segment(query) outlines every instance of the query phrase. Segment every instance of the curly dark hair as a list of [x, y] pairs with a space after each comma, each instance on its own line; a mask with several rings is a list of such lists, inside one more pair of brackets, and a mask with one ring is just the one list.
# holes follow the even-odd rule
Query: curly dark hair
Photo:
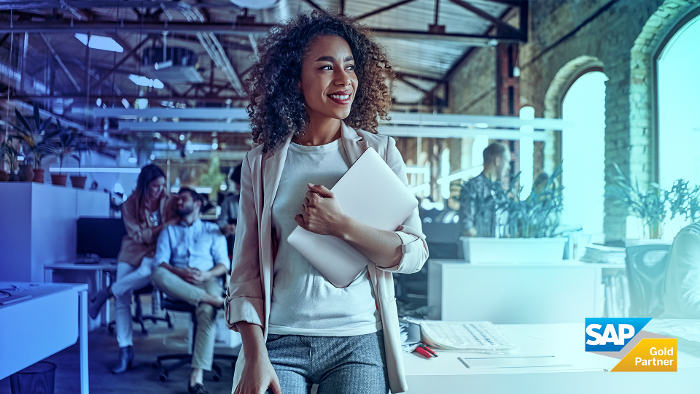
[[283, 26], [273, 29], [260, 45], [259, 60], [255, 65], [247, 82], [250, 84], [250, 103], [247, 108], [251, 123], [253, 139], [257, 144], [262, 144], [265, 152], [274, 148], [291, 134], [302, 135], [309, 121], [302, 92], [298, 88], [298, 83], [301, 77], [303, 59], [311, 42], [318, 36], [337, 36], [343, 38], [348, 44], [352, 52], [355, 63], [355, 72], [358, 79], [358, 87], [349, 116], [343, 121], [350, 127], [376, 133], [379, 123], [379, 118], [388, 119], [391, 97], [387, 80], [393, 79], [395, 75], [388, 61], [388, 57], [384, 49], [367, 36], [368, 30], [347, 18], [314, 11], [310, 14], [300, 14]]

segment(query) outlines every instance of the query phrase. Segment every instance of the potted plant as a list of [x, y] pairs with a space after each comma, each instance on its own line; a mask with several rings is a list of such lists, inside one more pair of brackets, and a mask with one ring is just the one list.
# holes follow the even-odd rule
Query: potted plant
[[17, 124], [11, 124], [13, 128], [19, 132], [19, 136], [26, 144], [33, 155], [34, 173], [33, 182], [43, 183], [44, 179], [44, 169], [41, 168], [41, 162], [44, 152], [42, 148], [49, 136], [45, 134], [53, 118], [50, 117], [43, 120], [41, 119], [38, 105], [35, 102], [33, 110], [33, 118], [31, 122], [15, 108], [15, 113], [17, 120]]
[[66, 186], [67, 176], [68, 175], [62, 174], [62, 166], [65, 159], [71, 155], [73, 149], [77, 134], [76, 132], [65, 129], [61, 126], [60, 121], [58, 121], [58, 127], [57, 131], [47, 136], [47, 141], [40, 145], [40, 150], [42, 155], [48, 155], [57, 157], [59, 164], [59, 174], [51, 174], [52, 184], [57, 185]]
[[666, 193], [666, 199], [669, 203], [670, 219], [672, 220], [676, 217], [684, 216], [686, 220], [694, 223], [700, 220], [700, 185], [696, 186], [692, 191], [689, 186], [689, 182], [682, 179], [678, 179], [674, 183], [670, 191]]
[[[614, 199], [620, 202], [635, 216], [642, 220], [643, 228], [643, 237], [646, 239], [661, 239], [662, 229], [661, 225], [667, 214], [666, 205], [668, 201], [669, 193], [661, 189], [659, 185], [652, 182], [647, 190], [641, 189], [637, 180], [633, 181], [629, 178], [624, 176], [619, 167], [615, 163], [617, 174], [614, 178], [617, 184], [607, 188], [606, 197]], [[683, 205], [682, 200], [675, 204]]]
[[3, 175], [2, 178], [6, 181], [17, 181], [20, 179], [16, 173], [17, 159], [17, 152], [11, 142], [5, 140], [0, 147], [1, 151], [0, 156], [2, 159], [2, 169], [4, 169], [5, 163], [9, 163], [8, 164], [9, 173], [5, 172], [7, 179]]
[[485, 237], [461, 237], [465, 260], [474, 263], [538, 263], [559, 262], [563, 258], [566, 239], [557, 236], [556, 230], [559, 225], [559, 217], [563, 207], [563, 186], [557, 184], [555, 180], [562, 174], [562, 165], [560, 164], [542, 188], [533, 188], [529, 197], [521, 198], [522, 187], [517, 186], [520, 173], [511, 179], [507, 188], [503, 188], [501, 182], [494, 182], [494, 187], [490, 198], [476, 201], [477, 209], [489, 209], [497, 214], [496, 232], [499, 238]]
[[77, 175], [71, 175], [70, 177], [73, 188], [79, 188], [84, 189], [87, 177], [82, 175], [80, 171], [81, 165], [82, 153], [90, 154], [90, 150], [87, 144], [80, 141], [79, 142], [79, 138], [76, 138], [73, 147], [73, 152], [74, 152], [71, 156], [77, 161], [79, 170]]
[[[14, 174], [14, 163], [16, 155], [16, 151], [12, 145], [8, 141], [3, 141], [0, 145], [0, 181], [8, 181], [14, 179], [11, 179]], [[9, 173], [5, 171], [5, 166], [6, 162], [8, 165]]]

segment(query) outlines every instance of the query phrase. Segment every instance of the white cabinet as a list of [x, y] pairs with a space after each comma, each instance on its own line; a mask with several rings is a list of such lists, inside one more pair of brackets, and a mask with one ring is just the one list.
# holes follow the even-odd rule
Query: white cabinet
[[74, 260], [76, 256], [76, 223], [79, 216], [109, 217], [109, 197], [106, 193], [45, 184], [25, 182], [0, 182], [0, 281], [18, 281], [39, 283], [44, 281], [44, 264]]
[[490, 321], [497, 324], [538, 324], [561, 323], [582, 323], [586, 317], [602, 317], [604, 300], [601, 279], [602, 265], [564, 261], [560, 263], [538, 264], [470, 264], [460, 260], [429, 260], [428, 283], [428, 303], [437, 315], [432, 317], [447, 321]]

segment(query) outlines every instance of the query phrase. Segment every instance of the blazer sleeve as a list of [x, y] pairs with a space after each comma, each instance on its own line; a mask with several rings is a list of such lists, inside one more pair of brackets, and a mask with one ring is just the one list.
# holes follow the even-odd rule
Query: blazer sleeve
[[134, 207], [138, 204], [133, 204], [129, 201], [122, 206], [122, 215], [125, 228], [129, 237], [136, 242], [146, 244], [153, 244], [157, 239], [157, 234], [153, 233], [152, 229], [146, 226], [142, 226], [137, 217], [136, 208]]
[[237, 322], [247, 322], [263, 326], [264, 307], [262, 285], [260, 276], [258, 219], [255, 207], [255, 195], [253, 188], [249, 152], [243, 162], [241, 178], [240, 207], [234, 247], [231, 276], [227, 290], [225, 309], [226, 322], [228, 327], [237, 331]]
[[[427, 244], [425, 240], [425, 236], [422, 232], [422, 227], [417, 206], [412, 213], [395, 232], [401, 239], [402, 243], [402, 258], [399, 264], [391, 267], [386, 268], [376, 267], [378, 269], [390, 272], [409, 274], [420, 271], [424, 264], [427, 260], [429, 255]], [[389, 166], [408, 188], [406, 172], [406, 168], [400, 153], [396, 147], [394, 138], [390, 137], [388, 139], [386, 153], [386, 161]]]

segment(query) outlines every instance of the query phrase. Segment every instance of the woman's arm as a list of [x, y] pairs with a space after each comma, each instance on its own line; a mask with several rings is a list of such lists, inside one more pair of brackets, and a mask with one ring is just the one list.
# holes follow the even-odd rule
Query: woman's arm
[[173, 218], [161, 225], [150, 228], [141, 226], [145, 224], [139, 221], [135, 211], [130, 204], [124, 203], [122, 209], [122, 216], [127, 233], [130, 238], [137, 242], [145, 244], [152, 244], [156, 242], [161, 231], [169, 225], [178, 223], [178, 219]]
[[318, 234], [331, 235], [344, 240], [372, 261], [379, 267], [388, 268], [399, 264], [402, 257], [402, 239], [395, 232], [380, 230], [364, 224], [346, 215], [332, 192], [322, 185], [314, 185], [308, 184], [309, 190], [302, 208], [302, 214], [295, 217], [297, 224], [307, 230]]
[[227, 325], [230, 329], [238, 331], [237, 325], [241, 322], [246, 322], [261, 325], [264, 319], [264, 305], [260, 272], [259, 255], [258, 220], [255, 207], [249, 152], [243, 162], [241, 178], [240, 213], [235, 241], [231, 275], [227, 291], [225, 306]]
[[242, 349], [244, 353], [245, 362], [241, 376], [241, 379], [233, 394], [264, 394], [268, 388], [272, 388], [273, 394], [282, 394], [279, 380], [269, 359], [264, 339], [262, 327], [256, 324], [240, 322], [238, 327], [242, 340]]
[[[300, 226], [311, 232], [327, 235], [332, 235], [342, 239], [359, 251], [376, 264], [379, 269], [400, 273], [413, 273], [420, 270], [428, 257], [428, 248], [421, 230], [421, 223], [417, 207], [413, 212], [396, 231], [384, 231], [373, 228], [347, 216], [343, 212], [339, 204], [328, 189], [321, 185], [309, 185], [309, 191], [302, 209], [302, 215], [298, 215], [295, 219]], [[393, 139], [389, 136], [386, 150], [387, 154], [386, 163], [406, 186], [407, 180], [404, 163]]]

